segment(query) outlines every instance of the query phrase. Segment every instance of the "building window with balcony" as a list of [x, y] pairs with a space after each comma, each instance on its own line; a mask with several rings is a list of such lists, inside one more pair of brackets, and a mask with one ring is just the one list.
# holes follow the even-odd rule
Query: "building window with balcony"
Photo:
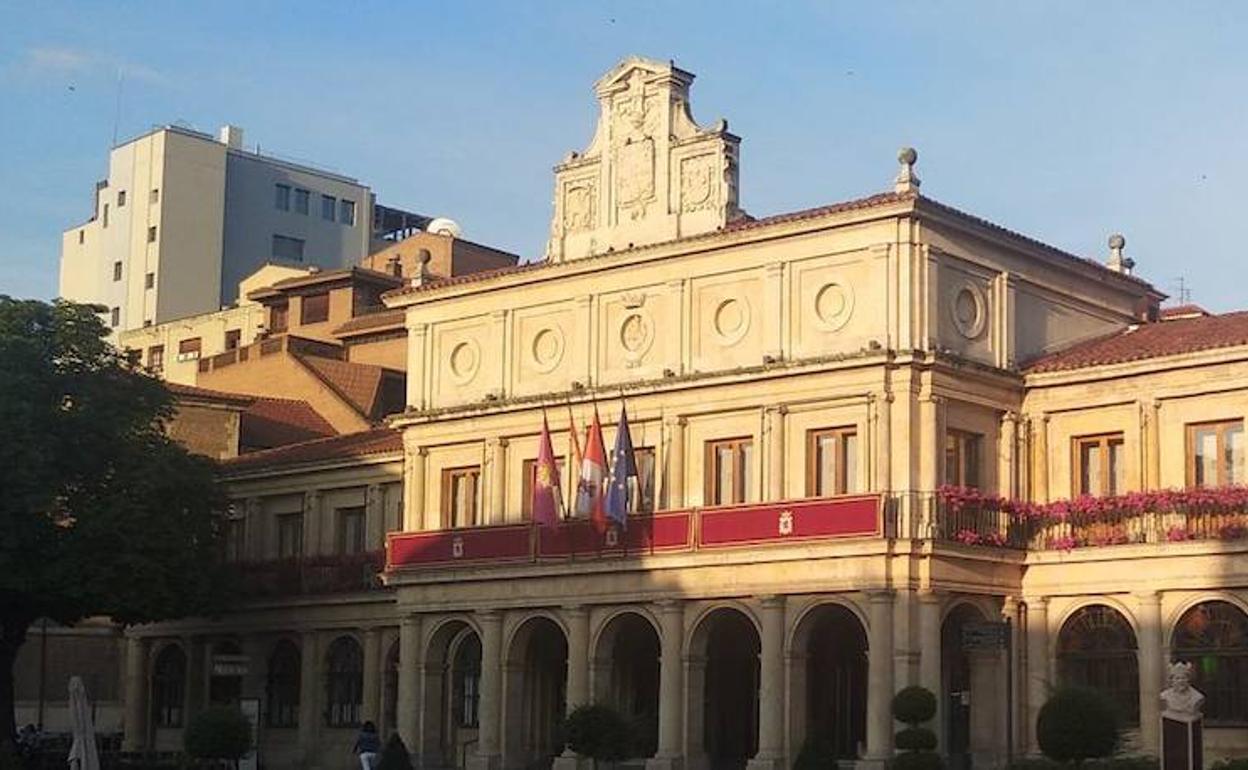
[[148, 367], [156, 371], [163, 370], [164, 345], [156, 345], [148, 348]]
[[304, 260], [304, 246], [306, 242], [302, 239], [275, 234], [272, 237], [272, 257], [277, 259], [300, 262]]
[[147, 236], [147, 243], [155, 243], [157, 239], [157, 226], [153, 225], [148, 227]]
[[296, 559], [301, 557], [303, 552], [303, 523], [304, 515], [300, 512], [284, 514], [277, 516], [278, 554], [279, 559]]
[[275, 184], [275, 208], [282, 211], [289, 211], [291, 200], [291, 186], [283, 184]]
[[472, 527], [479, 525], [480, 489], [480, 465], [442, 470], [442, 518], [444, 528]]
[[113, 281], [116, 282], [121, 281], [123, 270], [123, 263], [119, 261], [115, 261], [113, 264]]
[[326, 660], [326, 720], [329, 727], [350, 727], [359, 725], [363, 699], [363, 655], [359, 644], [354, 638], [344, 636], [337, 639], [330, 645]]
[[179, 341], [178, 352], [178, 360], [196, 360], [200, 358], [202, 347], [202, 341], [200, 337], [195, 337]]
[[[532, 520], [532, 498], [536, 480], [537, 459], [525, 459], [522, 465], [522, 491], [521, 510], [524, 521]], [[562, 487], [562, 481], [565, 464], [563, 457], [555, 457], [558, 478]], [[567, 505], [566, 495], [562, 505]]]
[[245, 554], [245, 518], [237, 516], [226, 520], [224, 545], [225, 551], [225, 561], [238, 562], [243, 561]]
[[336, 198], [332, 196], [321, 195], [322, 207], [322, 218], [327, 221], [335, 221]]
[[1074, 447], [1075, 487], [1073, 491], [1076, 496], [1089, 495], [1094, 496], [1117, 495], [1124, 489], [1123, 434], [1116, 433], [1096, 436], [1080, 437], [1073, 439]]
[[707, 442], [706, 461], [706, 481], [705, 498], [708, 505], [727, 505], [747, 502], [748, 498], [751, 493], [751, 478], [753, 470], [753, 459], [752, 438], [735, 438]]
[[306, 216], [309, 212], [310, 191], [305, 189], [297, 188], [294, 191], [294, 204], [295, 212]]
[[364, 506], [343, 508], [337, 510], [337, 536], [338, 554], [352, 554], [363, 553], [366, 549], [366, 519]]
[[806, 494], [810, 497], [823, 497], [858, 492], [857, 456], [858, 452], [856, 429], [850, 427], [810, 430], [807, 435], [807, 457]]
[[301, 325], [306, 325], [324, 322], [329, 320], [329, 295], [326, 291], [321, 293], [305, 295], [301, 299], [300, 321]]
[[1248, 725], [1248, 613], [1227, 601], [1209, 601], [1195, 605], [1181, 616], [1174, 631], [1173, 658], [1193, 665], [1192, 685], [1206, 696], [1203, 712], [1208, 726], [1229, 726], [1242, 727]]
[[126, 190], [119, 190], [117, 196], [117, 207], [120, 208], [126, 205]]
[[183, 726], [187, 664], [185, 653], [177, 644], [170, 644], [161, 651], [155, 661], [152, 677], [152, 710], [156, 728], [177, 728]]
[[355, 202], [350, 200], [344, 199], [340, 201], [339, 218], [339, 223], [349, 226], [354, 226], [355, 222]]
[[1105, 605], [1088, 605], [1076, 611], [1063, 625], [1059, 633], [1057, 655], [1059, 684], [1098, 690], [1115, 702], [1126, 727], [1139, 726], [1139, 679], [1136, 638], [1130, 624], [1117, 610]]
[[281, 333], [286, 331], [288, 327], [289, 307], [286, 303], [271, 305], [270, 312], [270, 320], [269, 327], [271, 332], [276, 333]]
[[1187, 425], [1187, 484], [1192, 487], [1209, 487], [1241, 484], [1245, 482], [1244, 463], [1244, 440], [1242, 419]]
[[979, 434], [958, 430], [947, 430], [945, 442], [945, 466], [944, 470], [945, 484], [950, 486], [977, 488], [981, 485], [980, 472], [983, 437]]
[[237, 329], [233, 329], [229, 330], [226, 330], [224, 338], [224, 350], [236, 350], [240, 345], [241, 339], [241, 330]]
[[267, 664], [266, 699], [266, 723], [269, 728], [292, 728], [298, 726], [301, 680], [301, 654], [299, 648], [289, 640], [281, 640], [275, 646]]

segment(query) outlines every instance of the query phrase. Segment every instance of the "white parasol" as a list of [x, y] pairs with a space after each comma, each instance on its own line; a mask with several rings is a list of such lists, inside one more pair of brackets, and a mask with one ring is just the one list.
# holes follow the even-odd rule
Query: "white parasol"
[[95, 733], [85, 687], [80, 677], [72, 676], [69, 682], [69, 705], [72, 728], [73, 742], [67, 760], [71, 770], [99, 770], [100, 766], [95, 739]]

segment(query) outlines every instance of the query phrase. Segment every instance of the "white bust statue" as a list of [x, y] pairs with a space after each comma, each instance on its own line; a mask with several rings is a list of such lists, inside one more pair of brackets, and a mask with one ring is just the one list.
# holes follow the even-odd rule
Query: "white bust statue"
[[1169, 687], [1161, 692], [1162, 714], [1163, 718], [1184, 722], [1192, 722], [1201, 718], [1201, 708], [1205, 699], [1204, 695], [1190, 685], [1192, 664], [1184, 662], [1177, 662], [1169, 665]]

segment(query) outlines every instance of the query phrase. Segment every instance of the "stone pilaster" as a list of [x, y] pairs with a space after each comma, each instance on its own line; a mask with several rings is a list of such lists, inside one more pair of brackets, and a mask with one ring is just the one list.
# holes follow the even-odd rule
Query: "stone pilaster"
[[748, 770], [778, 770], [786, 766], [784, 754], [784, 718], [785, 712], [784, 649], [785, 596], [764, 596], [761, 601], [762, 610], [761, 615], [762, 630], [760, 660], [759, 719], [758, 752], [748, 763]]
[[320, 699], [322, 687], [321, 672], [321, 653], [318, 633], [312, 630], [302, 632], [301, 641], [300, 699], [298, 722], [298, 739], [304, 756], [303, 767], [318, 767], [319, 753], [317, 738], [324, 727], [320, 712]]
[[1138, 655], [1140, 714], [1140, 748], [1142, 753], [1160, 756], [1160, 737], [1159, 733], [1160, 705], [1159, 701], [1164, 672], [1163, 663], [1165, 659], [1161, 606], [1162, 596], [1157, 592], [1147, 592], [1135, 595], [1139, 609]]
[[382, 666], [380, 646], [381, 641], [379, 629], [365, 628], [361, 635], [363, 650], [363, 671], [361, 720], [378, 723], [380, 719], [379, 709]]
[[147, 723], [148, 665], [150, 650], [150, 645], [147, 640], [136, 636], [128, 636], [126, 640], [125, 677], [125, 710], [123, 716], [123, 751], [136, 751], [146, 748], [148, 727]]
[[666, 424], [669, 433], [666, 487], [667, 487], [667, 508], [672, 509], [679, 509], [684, 507], [686, 499], [685, 459], [686, 429], [686, 420], [681, 417], [675, 417]]
[[937, 712], [931, 724], [938, 740], [938, 747], [944, 736], [943, 724], [944, 698], [942, 694], [941, 611], [942, 597], [937, 591], [923, 590], [918, 594], [919, 610], [920, 672], [919, 684], [936, 695]]
[[1025, 599], [1027, 627], [1026, 631], [1027, 675], [1026, 687], [1027, 709], [1025, 723], [1027, 727], [1027, 753], [1039, 754], [1039, 747], [1035, 731], [1035, 721], [1049, 693], [1048, 601], [1047, 597], [1031, 597]]
[[478, 612], [478, 622], [481, 630], [482, 662], [479, 701], [479, 729], [476, 753], [468, 759], [468, 770], [497, 770], [501, 763], [501, 715], [503, 674], [502, 667], [502, 614], [494, 609]]
[[647, 761], [647, 770], [679, 770], [682, 764], [683, 750], [684, 673], [683, 668], [684, 621], [684, 603], [680, 600], [667, 600], [657, 604], [661, 631], [659, 726], [656, 756]]
[[424, 747], [420, 745], [419, 727], [420, 719], [419, 684], [420, 666], [421, 619], [417, 616], [406, 616], [401, 621], [399, 629], [399, 672], [396, 699], [396, 730], [411, 753], [417, 757], [423, 756]]
[[867, 715], [866, 759], [878, 762], [886, 761], [892, 755], [893, 725], [891, 706], [893, 695], [893, 610], [894, 596], [892, 590], [878, 590], [868, 593], [869, 609], [869, 649]]

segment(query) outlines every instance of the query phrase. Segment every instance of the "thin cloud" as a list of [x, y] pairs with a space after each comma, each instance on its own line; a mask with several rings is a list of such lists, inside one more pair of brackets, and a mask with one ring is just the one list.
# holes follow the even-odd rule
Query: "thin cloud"
[[40, 46], [27, 49], [25, 59], [26, 70], [31, 74], [64, 76], [71, 75], [109, 75], [156, 84], [166, 84], [170, 81], [165, 75], [150, 67], [81, 49], [63, 46]]

